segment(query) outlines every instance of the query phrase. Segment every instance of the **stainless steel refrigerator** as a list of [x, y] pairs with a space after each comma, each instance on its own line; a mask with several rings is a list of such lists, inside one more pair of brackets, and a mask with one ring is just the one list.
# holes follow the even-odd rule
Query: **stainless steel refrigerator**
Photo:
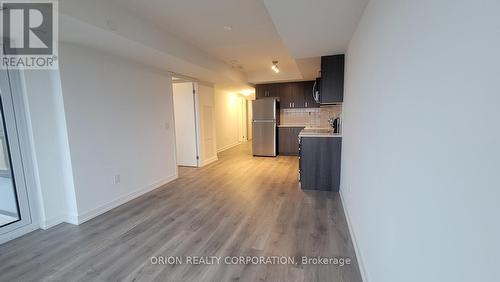
[[277, 98], [263, 98], [252, 101], [253, 123], [253, 136], [252, 147], [254, 156], [269, 156], [273, 157], [277, 156], [277, 127], [279, 111], [278, 107], [279, 103]]

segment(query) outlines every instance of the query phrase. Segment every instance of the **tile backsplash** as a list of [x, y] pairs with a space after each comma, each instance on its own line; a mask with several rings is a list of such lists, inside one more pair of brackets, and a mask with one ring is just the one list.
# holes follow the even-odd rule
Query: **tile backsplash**
[[280, 110], [280, 121], [281, 125], [303, 125], [307, 127], [325, 128], [329, 128], [328, 119], [331, 117], [335, 118], [342, 116], [342, 105], [335, 105], [331, 106], [317, 108], [311, 108], [289, 109], [284, 109]]

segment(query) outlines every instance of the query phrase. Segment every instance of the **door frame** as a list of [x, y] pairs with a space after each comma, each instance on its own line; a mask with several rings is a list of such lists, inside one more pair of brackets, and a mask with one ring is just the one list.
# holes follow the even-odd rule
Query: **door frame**
[[201, 167], [201, 151], [202, 153], [201, 146], [201, 127], [200, 106], [200, 99], [198, 83], [194, 82], [192, 83], [193, 89], [194, 114], [196, 116], [194, 117], [195, 123], [195, 131], [196, 153], [196, 157], [197, 167]]
[[238, 120], [239, 118], [238, 127], [238, 132], [239, 136], [238, 138], [240, 143], [247, 142], [248, 140], [248, 123], [247, 108], [248, 102], [247, 104], [247, 99], [241, 95], [239, 95], [237, 99], [238, 99]]
[[[6, 124], [6, 130], [14, 132], [17, 138], [13, 138], [9, 136], [9, 143], [11, 158], [14, 151], [18, 158], [20, 163], [16, 164], [12, 163], [12, 169], [18, 170], [18, 175], [23, 175], [16, 180], [16, 187], [18, 195], [18, 200], [21, 217], [21, 221], [3, 227], [0, 233], [0, 245], [15, 238], [19, 237], [39, 228], [39, 219], [37, 215], [41, 212], [37, 200], [41, 199], [36, 190], [37, 184], [36, 183], [32, 141], [30, 128], [26, 94], [24, 84], [25, 82], [23, 74], [20, 70], [4, 69], [0, 71], [0, 83], [7, 85], [7, 95], [3, 96], [5, 106], [4, 110], [8, 110], [13, 115], [15, 122], [5, 120]], [[23, 218], [29, 217], [29, 220], [23, 220]], [[18, 168], [13, 167], [18, 166]]]

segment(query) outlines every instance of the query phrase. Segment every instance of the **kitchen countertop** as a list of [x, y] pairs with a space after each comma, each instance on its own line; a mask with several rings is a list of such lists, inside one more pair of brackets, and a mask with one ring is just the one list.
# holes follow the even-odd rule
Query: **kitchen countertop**
[[302, 128], [302, 127], [306, 128], [309, 126], [303, 125], [278, 125], [278, 127], [283, 127], [287, 128], [285, 127], [292, 128]]
[[300, 132], [299, 137], [342, 137], [342, 135], [338, 133], [333, 133], [333, 131], [332, 129], [322, 128], [306, 128]]

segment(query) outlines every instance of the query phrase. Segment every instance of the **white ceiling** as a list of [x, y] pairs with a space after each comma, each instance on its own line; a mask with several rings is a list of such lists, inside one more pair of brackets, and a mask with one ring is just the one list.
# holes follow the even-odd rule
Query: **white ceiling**
[[[367, 0], [283, 0], [209, 0], [205, 1], [193, 0], [111, 0], [114, 5], [118, 5], [149, 21], [167, 32], [240, 70], [247, 76], [247, 80], [252, 83], [312, 79], [316, 77], [320, 67], [319, 56], [340, 52], [345, 50]], [[273, 60], [278, 60], [281, 72], [277, 74], [270, 69]], [[225, 31], [224, 26], [229, 26], [233, 30]]]
[[[208, 1], [190, 0], [149, 0], [145, 1], [129, 0], [114, 0], [115, 4], [120, 5], [149, 20], [168, 32], [190, 43], [195, 46], [237, 68], [242, 67], [241, 71], [245, 73], [250, 81], [257, 79], [263, 76], [268, 77], [268, 80], [282, 80], [289, 79], [291, 73], [294, 79], [300, 79], [300, 72], [282, 42], [264, 5], [261, 0], [212, 0]], [[270, 69], [273, 60], [278, 60], [282, 72], [277, 75]], [[225, 31], [224, 26], [232, 26], [232, 31]]]
[[272, 19], [283, 41], [291, 55], [295, 58], [305, 58], [344, 53], [361, 17], [368, 0], [263, 0]]

